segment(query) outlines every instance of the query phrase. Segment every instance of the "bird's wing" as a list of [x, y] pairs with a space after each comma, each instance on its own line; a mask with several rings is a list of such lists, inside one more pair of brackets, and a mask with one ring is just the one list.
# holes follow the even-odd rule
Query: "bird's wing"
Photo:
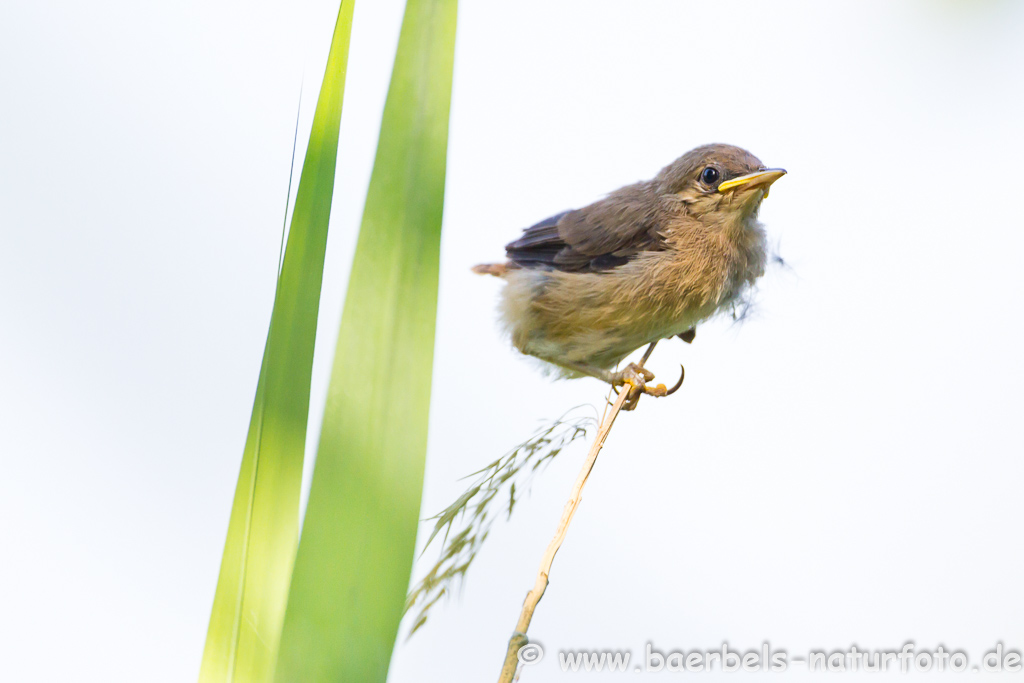
[[525, 268], [556, 269], [566, 271], [608, 271], [624, 264], [642, 251], [658, 251], [665, 248], [664, 238], [658, 229], [664, 218], [660, 213], [658, 200], [640, 186], [629, 186], [610, 195], [606, 198], [581, 209], [562, 212], [526, 229], [520, 238], [506, 246], [507, 257], [516, 265]]

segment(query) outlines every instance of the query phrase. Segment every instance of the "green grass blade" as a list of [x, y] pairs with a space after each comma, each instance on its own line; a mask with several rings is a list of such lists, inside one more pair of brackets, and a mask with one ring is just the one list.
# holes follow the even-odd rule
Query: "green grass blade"
[[311, 490], [291, 587], [275, 680], [293, 682], [322, 681], [385, 682], [410, 579], [419, 515], [425, 456], [437, 299], [438, 271], [457, 4], [456, 0], [408, 0], [339, 334]]
[[199, 678], [202, 683], [268, 681], [272, 678], [298, 536], [299, 502], [315, 334], [334, 179], [353, 1], [342, 1], [297, 192], [295, 207], [279, 278], [255, 401], [231, 515]]

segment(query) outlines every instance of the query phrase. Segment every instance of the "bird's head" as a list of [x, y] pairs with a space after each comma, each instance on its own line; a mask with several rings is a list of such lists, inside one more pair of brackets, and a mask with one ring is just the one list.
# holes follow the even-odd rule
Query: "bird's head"
[[756, 214], [761, 202], [768, 194], [771, 184], [787, 173], [784, 169], [768, 168], [756, 157], [741, 148], [724, 144], [710, 144], [693, 149], [663, 169], [654, 179], [661, 194], [674, 196], [687, 205], [689, 214], [702, 218], [708, 218], [717, 223], [742, 222]]

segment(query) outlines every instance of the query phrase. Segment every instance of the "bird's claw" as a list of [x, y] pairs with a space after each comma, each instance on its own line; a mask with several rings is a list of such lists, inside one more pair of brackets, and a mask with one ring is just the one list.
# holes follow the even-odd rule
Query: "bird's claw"
[[647, 369], [634, 363], [630, 363], [626, 368], [616, 374], [611, 383], [617, 388], [629, 384], [630, 388], [626, 401], [623, 403], [622, 410], [633, 410], [637, 406], [640, 396], [645, 394], [657, 397], [663, 397], [673, 394], [681, 387], [685, 374], [685, 369], [681, 366], [682, 371], [679, 379], [673, 387], [668, 388], [663, 384], [649, 387], [646, 383], [654, 379], [654, 373]]
[[680, 376], [678, 380], [674, 386], [666, 390], [663, 396], [668, 396], [673, 394], [680, 389], [683, 383], [685, 376], [685, 367], [682, 365], [680, 365], [681, 372]]

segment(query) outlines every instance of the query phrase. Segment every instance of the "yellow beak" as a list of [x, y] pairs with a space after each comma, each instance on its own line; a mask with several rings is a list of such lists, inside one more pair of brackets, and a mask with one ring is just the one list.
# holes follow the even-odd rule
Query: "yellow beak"
[[768, 194], [768, 187], [777, 180], [787, 173], [784, 169], [766, 169], [725, 181], [719, 184], [718, 191], [723, 192], [742, 186], [757, 187], [765, 187], [765, 198]]

